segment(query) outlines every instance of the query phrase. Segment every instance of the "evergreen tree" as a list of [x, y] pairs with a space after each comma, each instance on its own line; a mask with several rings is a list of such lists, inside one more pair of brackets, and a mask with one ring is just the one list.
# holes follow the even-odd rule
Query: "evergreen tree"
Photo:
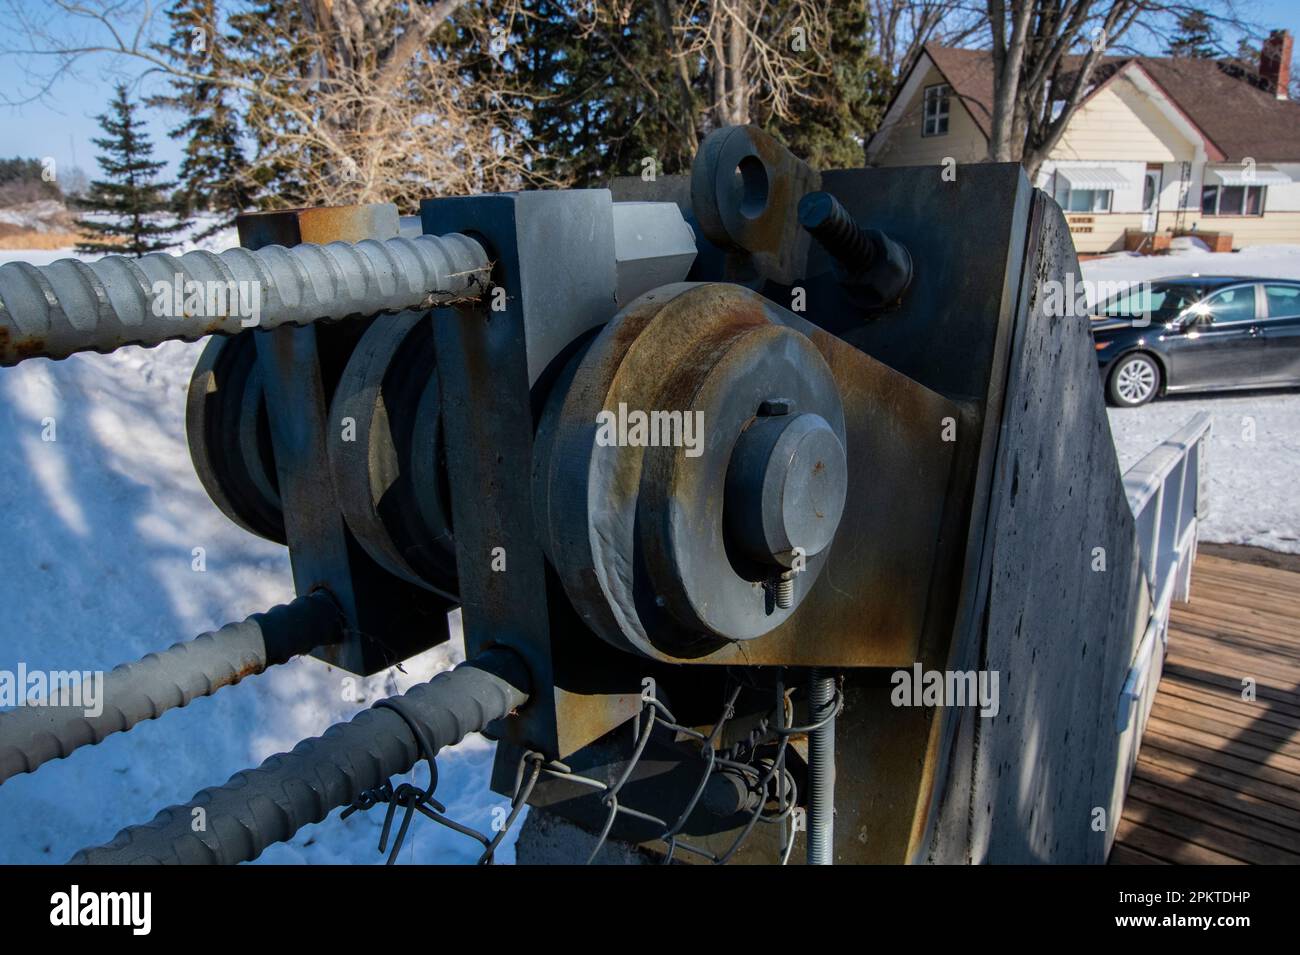
[[[572, 181], [576, 186], [596, 186], [612, 176], [639, 175], [646, 156], [655, 156], [657, 173], [670, 174], [689, 172], [697, 145], [711, 129], [707, 106], [713, 99], [706, 65], [701, 58], [688, 64], [689, 107], [658, 10], [683, 10], [682, 4], [639, 3], [620, 6], [616, 30], [606, 18], [594, 33], [582, 29], [591, 0], [521, 0], [526, 15], [512, 19], [515, 32], [507, 46], [511, 59], [465, 56], [470, 79], [482, 79], [493, 66], [501, 71], [502, 83], [517, 90], [534, 143], [534, 170], [540, 175]], [[859, 4], [833, 4], [826, 10], [832, 29], [819, 73], [801, 88], [793, 103], [794, 116], [785, 120], [764, 108], [756, 94], [749, 121], [783, 140], [795, 154], [819, 169], [860, 165], [865, 136], [877, 123], [893, 80], [872, 52], [864, 8]], [[766, 5], [756, 31], [776, 37], [785, 32], [790, 3], [776, 0]], [[708, 5], [696, 11], [702, 30]]]
[[481, 48], [472, 32], [460, 36], [468, 46], [457, 51], [469, 80], [511, 91], [511, 105], [524, 112], [533, 149], [532, 169], [540, 183], [558, 179], [578, 187], [601, 185], [611, 176], [641, 174], [644, 157], [655, 157], [657, 173], [670, 174], [688, 171], [694, 154], [690, 129], [683, 128], [683, 102], [653, 3], [631, 4], [621, 10], [623, 18], [617, 27], [604, 22], [596, 32], [584, 32], [590, 5], [582, 0], [522, 0], [526, 15], [511, 19], [512, 35], [499, 35], [497, 52]]
[[297, 89], [308, 82], [316, 50], [311, 43], [311, 31], [304, 22], [300, 4], [289, 0], [260, 0], [231, 15], [228, 22], [231, 31], [229, 55], [235, 60], [234, 69], [245, 79], [267, 90], [272, 97], [250, 97], [244, 105], [243, 124], [255, 145], [247, 176], [258, 208], [282, 208], [302, 205], [305, 201], [302, 181], [296, 170], [302, 165], [323, 160], [302, 151], [288, 156], [281, 149], [283, 142], [301, 131], [301, 120], [277, 105], [274, 96], [300, 100]]
[[819, 77], [805, 90], [792, 119], [767, 118], [762, 125], [785, 142], [794, 154], [817, 170], [861, 167], [865, 140], [881, 120], [895, 81], [880, 58], [876, 56], [869, 38], [864, 4], [844, 3], [830, 5], [826, 12], [831, 28], [828, 62], [829, 76]]
[[102, 151], [97, 160], [105, 178], [93, 181], [85, 197], [76, 201], [78, 207], [106, 214], [105, 218], [78, 220], [76, 224], [93, 237], [77, 245], [77, 251], [85, 253], [117, 252], [139, 256], [170, 247], [162, 238], [179, 230], [184, 223], [160, 221], [170, 205], [163, 193], [174, 183], [156, 181], [157, 174], [167, 164], [150, 159], [153, 147], [143, 129], [143, 122], [135, 118], [135, 105], [129, 97], [125, 84], [118, 84], [109, 111], [99, 116], [98, 121], [107, 136], [92, 140]]
[[1170, 40], [1167, 51], [1170, 56], [1184, 58], [1215, 58], [1218, 54], [1218, 38], [1206, 12], [1198, 9], [1193, 9], [1177, 17], [1177, 31]]
[[179, 172], [180, 184], [174, 198], [176, 211], [183, 216], [198, 211], [221, 213], [221, 219], [201, 235], [200, 239], [230, 225], [236, 215], [252, 205], [254, 190], [240, 140], [238, 119], [229, 102], [230, 91], [206, 77], [231, 75], [232, 65], [225, 48], [226, 38], [220, 33], [216, 0], [175, 0], [166, 12], [172, 27], [168, 43], [154, 48], [197, 78], [174, 77], [170, 94], [149, 98], [148, 105], [177, 109], [186, 117], [170, 134], [185, 141], [184, 155]]

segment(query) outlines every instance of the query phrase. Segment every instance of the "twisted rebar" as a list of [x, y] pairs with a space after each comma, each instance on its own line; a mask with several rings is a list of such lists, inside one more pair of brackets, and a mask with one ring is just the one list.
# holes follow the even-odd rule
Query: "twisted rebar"
[[225, 785], [202, 790], [188, 804], [164, 809], [149, 823], [124, 829], [107, 845], [81, 850], [69, 862], [80, 864], [179, 863], [190, 864], [233, 864], [255, 859], [271, 844], [288, 840], [303, 826], [321, 821], [336, 807], [352, 805], [367, 791], [375, 790], [393, 776], [409, 771], [415, 763], [507, 716], [527, 701], [527, 672], [514, 652], [496, 647], [398, 696], [380, 702], [347, 722], [334, 725], [320, 737], [300, 742], [291, 752], [271, 756], [257, 768], [236, 773]]
[[238, 248], [218, 253], [194, 251], [178, 256], [156, 253], [137, 258], [111, 254], [92, 262], [64, 258], [44, 267], [17, 262], [0, 265], [0, 365], [9, 366], [31, 357], [63, 358], [80, 351], [109, 352], [129, 343], [152, 347], [170, 339], [192, 341], [210, 334], [235, 334], [247, 327], [270, 328], [425, 308], [478, 297], [486, 286], [491, 264], [483, 247], [469, 236], [455, 234], [288, 247], [270, 246], [254, 251]]
[[229, 625], [116, 668], [104, 675], [95, 715], [87, 715], [84, 701], [43, 700], [41, 705], [24, 705], [0, 714], [0, 783], [17, 774], [32, 772], [49, 760], [66, 757], [82, 746], [96, 744], [111, 735], [189, 703], [316, 647], [337, 642], [342, 637], [344, 621], [341, 611], [329, 593], [319, 591]]

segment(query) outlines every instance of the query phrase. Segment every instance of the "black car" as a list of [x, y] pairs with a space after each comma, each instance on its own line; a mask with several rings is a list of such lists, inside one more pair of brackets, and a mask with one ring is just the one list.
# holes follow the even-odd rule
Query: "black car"
[[1109, 402], [1126, 407], [1141, 405], [1158, 395], [1186, 391], [1207, 391], [1300, 386], [1300, 281], [1260, 278], [1198, 275], [1154, 280], [1144, 288], [1110, 298], [1099, 307], [1090, 324]]

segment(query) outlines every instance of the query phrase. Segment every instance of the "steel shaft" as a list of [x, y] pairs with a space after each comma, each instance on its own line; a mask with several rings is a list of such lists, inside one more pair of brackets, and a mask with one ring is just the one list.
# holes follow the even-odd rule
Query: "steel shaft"
[[179, 256], [157, 253], [137, 258], [110, 254], [92, 262], [66, 258], [42, 267], [19, 262], [0, 265], [0, 365], [9, 366], [31, 357], [62, 358], [81, 351], [110, 352], [128, 343], [151, 347], [169, 340], [193, 341], [210, 334], [234, 334], [250, 326], [265, 329], [424, 308], [478, 297], [486, 286], [491, 264], [481, 244], [466, 235], [450, 234], [285, 247], [272, 245], [255, 251], [237, 248], [218, 253], [196, 250]]

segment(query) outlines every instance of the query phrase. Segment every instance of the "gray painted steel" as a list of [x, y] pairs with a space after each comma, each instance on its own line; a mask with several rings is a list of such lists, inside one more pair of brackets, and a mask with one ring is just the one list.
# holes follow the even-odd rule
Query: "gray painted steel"
[[125, 731], [142, 721], [157, 718], [167, 711], [182, 706], [320, 645], [336, 642], [342, 635], [342, 617], [336, 603], [325, 592], [317, 592], [187, 641], [119, 667], [104, 675], [100, 698], [103, 712], [89, 717], [82, 706], [21, 706], [0, 715], [0, 782], [20, 773], [31, 772], [49, 760], [66, 757], [81, 746], [97, 744], [113, 733]]
[[614, 202], [612, 206], [613, 220], [613, 237], [617, 276], [617, 299], [620, 306], [626, 305], [642, 294], [660, 286], [684, 280], [694, 262], [697, 251], [693, 232], [674, 202]]
[[[1111, 437], [1086, 316], [1054, 315], [1044, 311], [1045, 281], [1078, 270], [1068, 228], [1060, 209], [1042, 193], [1034, 194], [1030, 247], [1034, 254], [1022, 273], [1020, 314], [1012, 340], [984, 544], [982, 625], [956, 637], [946, 666], [951, 670], [985, 671], [999, 675], [998, 713], [986, 718], [974, 707], [941, 711], [956, 733], [930, 840], [919, 848], [924, 861], [954, 863], [1105, 862], [1126, 785], [1123, 756], [1131, 741], [1115, 731], [1115, 706], [1149, 614], [1138, 544]], [[1105, 570], [1097, 570], [1098, 547], [1105, 556]]]

